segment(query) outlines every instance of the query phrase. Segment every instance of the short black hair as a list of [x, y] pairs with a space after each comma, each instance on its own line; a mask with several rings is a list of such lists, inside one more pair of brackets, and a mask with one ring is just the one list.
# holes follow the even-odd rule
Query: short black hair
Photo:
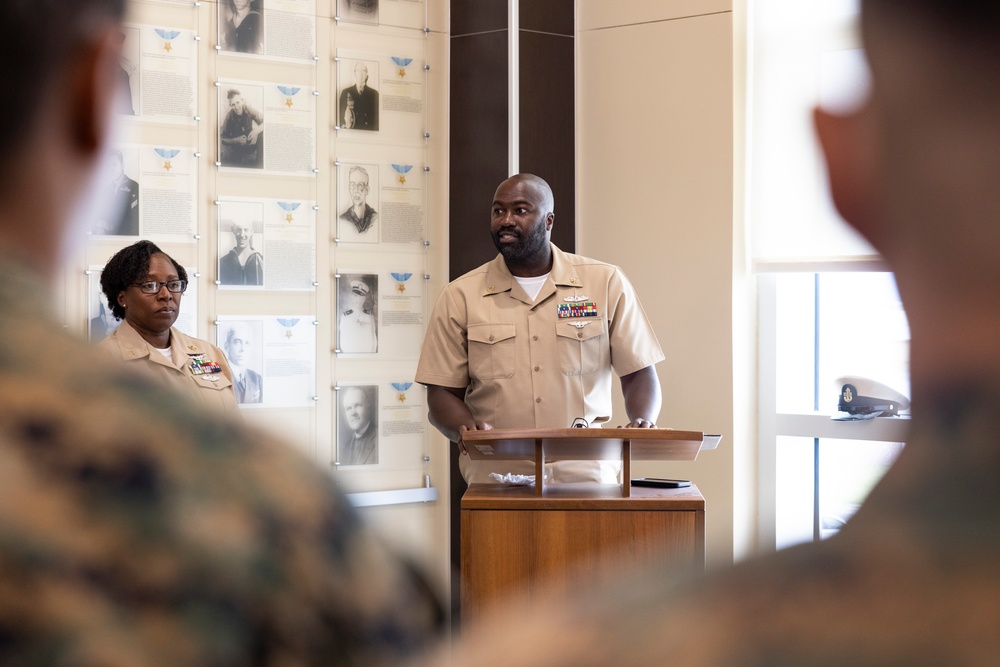
[[188, 276], [186, 270], [171, 257], [149, 240], [141, 240], [117, 252], [106, 264], [101, 275], [101, 288], [113, 315], [118, 320], [124, 319], [125, 310], [118, 301], [118, 294], [126, 289], [131, 284], [139, 281], [147, 275], [151, 256], [158, 253], [166, 255], [174, 266], [180, 279], [187, 282]]
[[82, 39], [100, 21], [122, 21], [125, 15], [126, 0], [1, 0], [0, 5], [0, 89], [16, 96], [18, 103], [0, 104], [0, 179], [6, 178], [8, 169], [15, 168], [10, 158], [29, 136], [38, 115], [36, 106], [46, 99], [45, 92], [58, 87], [64, 66]]

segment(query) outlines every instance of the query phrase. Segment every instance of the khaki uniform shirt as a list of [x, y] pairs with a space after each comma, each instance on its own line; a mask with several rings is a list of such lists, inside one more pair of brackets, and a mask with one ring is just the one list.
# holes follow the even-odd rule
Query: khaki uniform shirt
[[[612, 368], [620, 377], [646, 368], [665, 358], [631, 285], [619, 267], [562, 251], [552, 245], [553, 265], [549, 276], [534, 302], [514, 279], [501, 256], [450, 283], [441, 294], [429, 323], [415, 378], [420, 383], [455, 388], [467, 388], [466, 401], [475, 419], [500, 428], [567, 428], [578, 417], [590, 423], [612, 416]], [[464, 455], [459, 461], [467, 482], [491, 481], [488, 472], [534, 474], [531, 463], [505, 461], [474, 467]], [[552, 481], [580, 481], [576, 471], [561, 478], [557, 471]], [[583, 470], [574, 461], [563, 467]], [[595, 479], [590, 472], [582, 472], [584, 479]], [[511, 470], [496, 470], [498, 463]]]
[[[185, 394], [209, 408], [238, 411], [233, 385], [233, 373], [225, 356], [220, 348], [205, 341], [187, 336], [175, 328], [171, 327], [171, 359], [167, 358], [150, 346], [127, 321], [123, 321], [117, 330], [98, 343], [98, 348], [127, 363], [131, 366], [152, 374], [161, 383]], [[214, 373], [208, 372], [197, 373], [199, 363], [204, 364], [212, 361], [217, 362], [220, 370]]]

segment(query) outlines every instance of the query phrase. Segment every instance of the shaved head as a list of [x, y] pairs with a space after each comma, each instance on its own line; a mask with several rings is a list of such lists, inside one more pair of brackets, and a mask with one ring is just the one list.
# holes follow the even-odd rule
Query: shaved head
[[539, 176], [528, 173], [520, 173], [512, 176], [501, 183], [497, 190], [498, 192], [506, 185], [518, 183], [525, 183], [536, 189], [539, 199], [540, 206], [547, 212], [554, 212], [554, 197], [551, 188], [547, 182]]

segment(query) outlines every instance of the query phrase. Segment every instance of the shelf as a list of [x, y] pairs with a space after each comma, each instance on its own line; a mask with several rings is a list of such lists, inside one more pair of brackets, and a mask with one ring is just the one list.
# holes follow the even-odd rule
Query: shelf
[[799, 414], [786, 414], [775, 415], [775, 435], [782, 436], [880, 441], [887, 442], [905, 442], [908, 436], [910, 421], [908, 416], [894, 417], [881, 417], [869, 420], [849, 421], [833, 421], [830, 415], [817, 413]]

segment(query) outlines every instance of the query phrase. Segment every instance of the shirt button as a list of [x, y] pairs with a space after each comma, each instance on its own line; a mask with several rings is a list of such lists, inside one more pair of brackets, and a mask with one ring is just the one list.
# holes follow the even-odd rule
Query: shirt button
[[490, 342], [494, 341], [494, 336], [492, 335], [490, 335], [488, 339]]
[[534, 369], [535, 372], [539, 372], [540, 371], [540, 367], [539, 366], [535, 366]]
[[542, 399], [540, 398], [536, 398], [535, 401], [537, 403], [541, 403]]
[[583, 334], [582, 332], [578, 332], [577, 336], [582, 339], [583, 338]]
[[534, 341], [538, 341], [538, 336], [536, 335], [532, 337], [533, 342]]

